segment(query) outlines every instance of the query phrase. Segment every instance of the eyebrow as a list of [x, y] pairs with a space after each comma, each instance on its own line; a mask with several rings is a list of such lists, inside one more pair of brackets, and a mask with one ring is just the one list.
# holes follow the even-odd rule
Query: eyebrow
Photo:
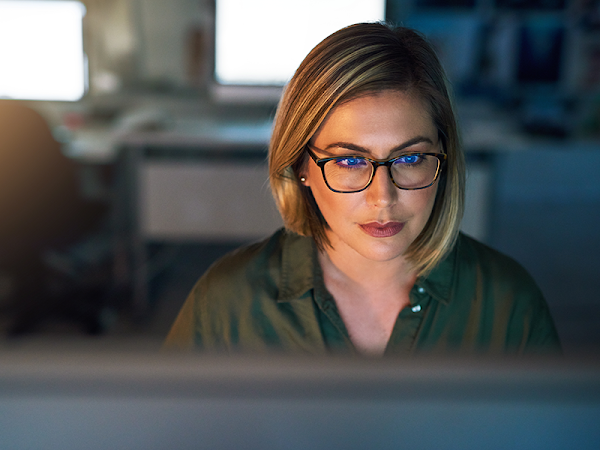
[[[344, 142], [335, 142], [328, 145], [321, 150], [326, 151], [332, 148], [343, 148], [360, 153], [368, 154], [372, 153], [366, 148], [352, 143]], [[390, 154], [400, 151], [412, 146], [416, 145], [420, 143], [428, 143], [432, 145], [434, 144], [430, 138], [423, 136], [417, 136], [393, 148], [390, 152]]]

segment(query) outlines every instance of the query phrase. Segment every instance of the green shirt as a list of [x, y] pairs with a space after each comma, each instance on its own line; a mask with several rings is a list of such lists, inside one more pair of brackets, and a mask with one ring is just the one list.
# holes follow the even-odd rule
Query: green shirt
[[[315, 354], [356, 352], [332, 296], [325, 287], [314, 240], [280, 229], [268, 239], [239, 249], [217, 261], [197, 283], [188, 297], [165, 342], [165, 348], [193, 348], [216, 351], [265, 351], [302, 352]], [[514, 260], [466, 236], [461, 234], [453, 250], [428, 276], [418, 279], [410, 293], [410, 304], [399, 313], [385, 351], [385, 355], [425, 353], [470, 353], [515, 354], [555, 352], [559, 350], [558, 336], [545, 300], [530, 275]]]

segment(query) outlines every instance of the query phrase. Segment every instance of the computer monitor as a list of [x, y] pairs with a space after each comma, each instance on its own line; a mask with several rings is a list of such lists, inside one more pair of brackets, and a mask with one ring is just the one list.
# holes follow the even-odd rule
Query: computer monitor
[[83, 97], [87, 88], [87, 63], [83, 48], [82, 20], [86, 10], [82, 3], [75, 1], [56, 1], [0, 0], [0, 98], [24, 100], [57, 101], [77, 101]]
[[547, 360], [433, 359], [316, 358], [284, 356], [273, 357], [225, 356], [190, 354], [178, 355], [83, 351], [78, 353], [47, 349], [43, 352], [4, 352], [0, 354], [0, 422], [2, 448], [14, 450], [37, 449], [53, 450], [174, 449], [303, 449], [456, 449], [466, 450], [545, 449], [600, 449], [600, 384], [598, 361]]
[[281, 94], [283, 85], [289, 80], [303, 59], [316, 44], [338, 29], [354, 23], [380, 21], [385, 19], [385, 0], [253, 0], [216, 0], [214, 56], [214, 75], [210, 88], [211, 97], [218, 102], [257, 103], [276, 103]]

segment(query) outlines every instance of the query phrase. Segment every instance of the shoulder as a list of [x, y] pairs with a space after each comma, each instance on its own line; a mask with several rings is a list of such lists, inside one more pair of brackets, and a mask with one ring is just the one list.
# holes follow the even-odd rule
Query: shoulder
[[456, 245], [453, 290], [455, 299], [459, 302], [467, 302], [471, 313], [477, 311], [481, 316], [491, 318], [495, 326], [495, 333], [502, 336], [498, 341], [509, 347], [519, 348], [523, 351], [536, 351], [559, 348], [558, 336], [548, 306], [540, 289], [534, 279], [524, 267], [512, 258], [472, 238], [461, 234]]
[[537, 294], [539, 290], [534, 280], [527, 270], [513, 258], [478, 241], [468, 236], [460, 233], [456, 246], [455, 263], [457, 267], [457, 272], [464, 276], [466, 272], [477, 278], [481, 278], [482, 280], [495, 285], [517, 286], [521, 289], [535, 290]]
[[220, 258], [207, 270], [206, 275], [212, 279], [219, 279], [223, 278], [255, 276], [259, 274], [264, 274], [266, 270], [270, 272], [278, 271], [281, 266], [285, 252], [293, 253], [302, 248], [310, 248], [312, 238], [304, 237], [282, 228], [267, 238], [238, 248]]
[[279, 230], [267, 239], [240, 247], [217, 260], [200, 278], [192, 289], [174, 323], [165, 342], [165, 348], [202, 348], [206, 349], [226, 347], [238, 329], [238, 324], [246, 317], [251, 317], [252, 303], [258, 297], [262, 299], [271, 292], [276, 290], [276, 273], [269, 274], [269, 268], [277, 266], [277, 260], [285, 239], [285, 231]]
[[167, 346], [210, 349], [260, 349], [278, 342], [284, 336], [288, 336], [291, 329], [288, 318], [280, 309], [279, 296], [285, 281], [285, 271], [282, 267], [287, 253], [292, 253], [299, 248], [306, 247], [310, 240], [281, 229], [265, 240], [244, 246], [224, 256], [214, 263], [198, 281], [190, 293], [167, 339]]
[[276, 298], [281, 285], [284, 258], [286, 253], [294, 253], [300, 247], [306, 247], [311, 238], [303, 237], [282, 228], [266, 239], [243, 246], [227, 254], [215, 262], [199, 280], [194, 290], [202, 298], [217, 296], [223, 301], [227, 299], [234, 299], [239, 302], [241, 298], [249, 298], [258, 292], [263, 297]]
[[471, 308], [480, 308], [483, 313], [488, 313], [498, 321], [501, 316], [510, 321], [532, 319], [540, 315], [548, 315], [548, 308], [541, 290], [533, 278], [523, 266], [512, 258], [472, 238], [461, 234], [456, 246], [452, 285], [453, 298], [456, 302], [469, 304]]
[[251, 281], [260, 275], [264, 275], [270, 269], [276, 270], [281, 254], [287, 234], [284, 229], [280, 229], [266, 239], [242, 246], [237, 249], [230, 252], [218, 259], [206, 272], [199, 281], [210, 282], [211, 285], [217, 287], [234, 283], [240, 287], [240, 281]]

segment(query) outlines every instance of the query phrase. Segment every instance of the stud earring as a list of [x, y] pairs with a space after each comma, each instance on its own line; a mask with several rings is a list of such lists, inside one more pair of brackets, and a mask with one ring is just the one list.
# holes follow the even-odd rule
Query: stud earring
[[301, 178], [300, 176], [300, 180], [302, 183], [306, 182], [306, 179], [303, 175]]

